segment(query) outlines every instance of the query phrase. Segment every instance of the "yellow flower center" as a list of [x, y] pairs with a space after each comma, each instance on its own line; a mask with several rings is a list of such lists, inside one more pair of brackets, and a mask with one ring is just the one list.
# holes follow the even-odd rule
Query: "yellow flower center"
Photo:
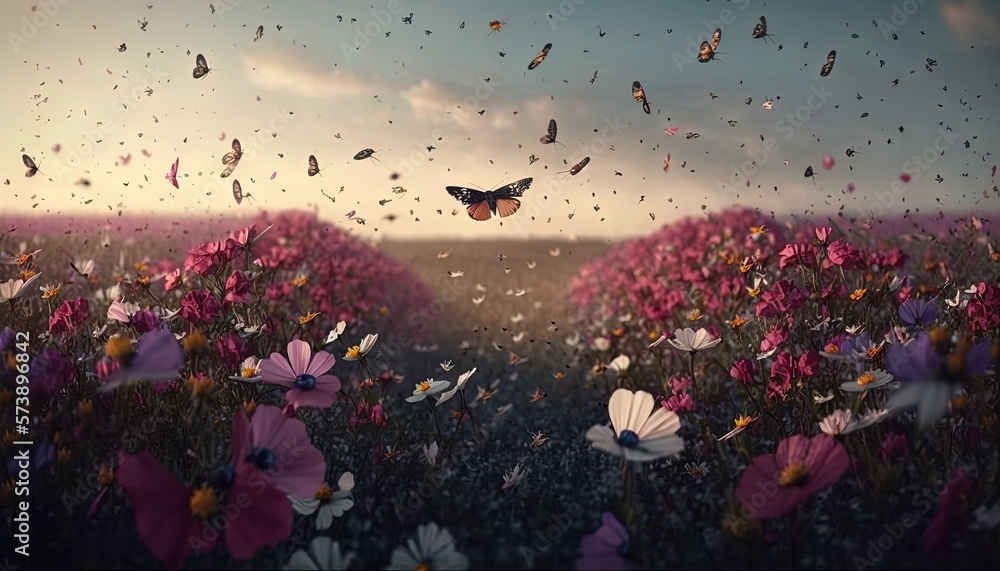
[[291, 283], [294, 287], [299, 288], [304, 287], [308, 282], [308, 278], [304, 276], [303, 277], [299, 277], [292, 280]]
[[780, 472], [779, 483], [781, 486], [786, 487], [800, 484], [804, 482], [808, 476], [808, 469], [805, 464], [800, 463], [788, 466]]
[[746, 273], [750, 271], [754, 266], [754, 264], [750, 263], [742, 263], [739, 268], [741, 273]]
[[345, 354], [345, 358], [349, 358], [356, 359], [360, 357], [361, 353], [360, 346], [354, 346], [349, 348]]
[[751, 423], [753, 419], [749, 417], [743, 415], [738, 416], [734, 421], [736, 428], [743, 428], [747, 426]]
[[327, 484], [323, 484], [316, 493], [315, 498], [321, 502], [325, 502], [329, 501], [332, 497], [332, 492], [331, 488]]
[[867, 291], [867, 289], [861, 288], [863, 289], [858, 289], [853, 292], [850, 296], [852, 301], [857, 301], [863, 298]]
[[209, 396], [215, 387], [215, 381], [202, 375], [188, 377], [193, 396]]
[[134, 264], [134, 267], [136, 271], [142, 273], [146, 271], [148, 267], [145, 263], [139, 262]]
[[385, 306], [383, 306], [378, 309], [380, 315], [387, 315], [389, 312], [389, 308]]
[[110, 338], [105, 347], [105, 354], [113, 360], [122, 362], [127, 360], [135, 351], [134, 345], [129, 337], [120, 334], [116, 334]]
[[60, 286], [51, 286], [44, 289], [42, 297], [44, 299], [48, 299], [57, 296], [60, 290]]
[[839, 354], [839, 346], [835, 344], [831, 343], [827, 344], [824, 348], [824, 352], [832, 354]]
[[719, 252], [719, 256], [725, 263], [730, 265], [736, 262], [735, 256], [728, 252], [724, 251], [723, 252]]
[[857, 381], [858, 385], [864, 386], [872, 382], [876, 377], [872, 374], [866, 372], [858, 377]]
[[697, 477], [698, 476], [704, 472], [704, 469], [693, 469], [687, 471], [688, 474], [693, 477]]
[[149, 285], [151, 280], [149, 276], [144, 276], [137, 278], [136, 282], [137, 281], [140, 284], [144, 286], [148, 286]]
[[99, 481], [102, 486], [110, 486], [114, 482], [115, 472], [110, 467], [106, 466], [102, 466], [99, 471], [98, 477]]
[[200, 488], [193, 491], [189, 501], [189, 507], [192, 516], [205, 521], [219, 513], [219, 509], [218, 500], [214, 490], [206, 484]]
[[185, 351], [189, 354], [195, 355], [207, 353], [209, 349], [208, 340], [201, 332], [199, 329], [196, 329], [182, 338], [181, 343]]
[[72, 457], [72, 452], [68, 446], [64, 446], [58, 450], [57, 455], [57, 462], [63, 464], [68, 462]]
[[20, 272], [20, 277], [23, 281], [27, 282], [31, 278], [35, 276], [39, 272], [32, 270], [24, 270]]
[[616, 329], [612, 331], [613, 335], [617, 337], [621, 337], [624, 333], [624, 329], [622, 328], [616, 328]]
[[[431, 569], [430, 565], [429, 565], [425, 563], [418, 563], [416, 567], [416, 571], [430, 571]], [[499, 29], [499, 25], [497, 27], [492, 29]]]
[[426, 380], [416, 385], [416, 387], [419, 391], [424, 392], [425, 392], [429, 389], [431, 385], [430, 381]]
[[765, 226], [761, 226], [757, 227], [753, 227], [753, 225], [750, 229], [752, 234], [757, 235], [765, 233]]
[[726, 322], [731, 328], [736, 329], [744, 325], [747, 321], [741, 317], [737, 315], [733, 320]]
[[748, 290], [748, 292], [751, 297], [755, 297], [759, 295], [761, 291], [759, 287]]
[[973, 349], [973, 342], [967, 337], [963, 337], [956, 348], [947, 356], [947, 364], [949, 371], [952, 375], [958, 375], [962, 373], [968, 354]]
[[688, 313], [688, 319], [692, 321], [696, 321], [702, 317], [701, 311], [699, 309], [695, 309]]
[[870, 348], [867, 352], [867, 356], [871, 359], [874, 359], [881, 353], [882, 349], [882, 345], [881, 345]]
[[244, 378], [251, 378], [256, 376], [256, 367], [244, 367], [241, 372], [241, 376]]
[[648, 335], [649, 340], [654, 340], [658, 339], [660, 336], [659, 332], [654, 331], [650, 331]]

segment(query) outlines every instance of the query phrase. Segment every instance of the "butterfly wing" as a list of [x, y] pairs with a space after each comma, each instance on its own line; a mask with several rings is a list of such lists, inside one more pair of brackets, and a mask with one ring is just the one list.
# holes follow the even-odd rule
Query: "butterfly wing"
[[196, 57], [196, 65], [197, 67], [206, 68], [208, 67], [207, 61], [202, 54], [197, 54]]
[[24, 154], [22, 156], [22, 160], [24, 164], [28, 169], [24, 175], [29, 178], [35, 175], [38, 171], [38, 167], [28, 155]]
[[713, 54], [713, 50], [711, 46], [708, 41], [703, 41], [701, 45], [699, 50], [698, 61], [704, 63], [708, 61], [712, 58]]
[[242, 189], [239, 181], [234, 179], [233, 183], [232, 192], [233, 190], [233, 195], [238, 205], [241, 204], [243, 197]]
[[804, 177], [808, 178], [813, 176], [814, 174], [812, 166], [808, 166], [805, 171], [804, 173]]
[[496, 200], [496, 205], [497, 211], [500, 217], [507, 217], [516, 213], [520, 206], [520, 202], [517, 198], [499, 197]]
[[196, 57], [196, 66], [193, 72], [193, 76], [195, 79], [199, 79], [207, 75], [210, 71], [208, 67], [207, 62], [202, 54], [198, 54]]
[[467, 212], [472, 219], [479, 221], [488, 221], [491, 217], [491, 212], [488, 204], [484, 197], [483, 201], [467, 206]]
[[528, 66], [528, 70], [533, 70], [544, 61], [548, 53], [552, 46], [552, 44], [548, 42], [543, 48], [541, 52], [532, 61]]
[[643, 100], [642, 104], [642, 108], [643, 110], [646, 114], [650, 114], [651, 110], [648, 102], [644, 100]]
[[308, 156], [308, 163], [309, 165], [307, 173], [308, 173], [308, 176], [314, 176], [320, 172], [320, 171], [316, 157], [313, 155]]
[[825, 63], [822, 67], [820, 73], [820, 77], [825, 77], [829, 75], [834, 67], [836, 55], [836, 50], [829, 52], [827, 59]]
[[547, 130], [548, 135], [552, 141], [557, 141], [557, 124], [554, 119], [550, 119]]
[[588, 165], [590, 161], [590, 157], [586, 157], [571, 169], [571, 174], [575, 175], [584, 169]]
[[721, 41], [722, 32], [721, 28], [717, 28], [713, 34], [712, 40], [712, 44], [711, 44], [713, 52], [717, 49]]
[[497, 198], [521, 197], [526, 190], [530, 188], [533, 178], [525, 178], [506, 185], [497, 189], [494, 193]]
[[632, 85], [632, 94], [633, 98], [636, 102], [640, 102], [644, 101], [645, 97], [644, 91], [639, 81], [634, 81]]
[[463, 204], [469, 206], [486, 201], [486, 195], [484, 192], [463, 187], [449, 186], [446, 189], [450, 195], [457, 199]]

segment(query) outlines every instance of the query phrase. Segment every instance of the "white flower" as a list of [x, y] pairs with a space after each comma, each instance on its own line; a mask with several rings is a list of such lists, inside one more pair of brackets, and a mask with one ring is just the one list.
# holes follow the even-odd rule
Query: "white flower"
[[625, 355], [618, 355], [608, 366], [608, 368], [614, 370], [619, 376], [624, 374], [627, 370], [630, 364], [630, 359]]
[[131, 316], [140, 311], [139, 306], [131, 303], [125, 303], [124, 297], [120, 300], [115, 300], [109, 307], [107, 311], [107, 319], [126, 323], [131, 323]]
[[356, 361], [365, 356], [374, 346], [378, 339], [378, 334], [368, 334], [363, 339], [359, 346], [354, 346], [349, 348], [343, 357], [343, 360], [348, 361]]
[[717, 339], [704, 329], [699, 329], [697, 332], [690, 328], [678, 329], [674, 332], [675, 339], [669, 339], [668, 342], [675, 348], [682, 351], [691, 352], [712, 348], [721, 342], [721, 338]]
[[254, 356], [250, 356], [241, 363], [240, 370], [240, 375], [227, 377], [231, 380], [239, 381], [249, 383], [254, 383], [259, 382], [261, 378], [260, 373], [260, 361]]
[[40, 278], [41, 274], [39, 273], [32, 276], [27, 280], [13, 279], [4, 283], [0, 283], [0, 302], [12, 301], [28, 290], [29, 286]]
[[520, 482], [529, 471], [528, 469], [522, 470], [520, 463], [518, 463], [513, 469], [505, 474], [503, 478], [504, 479], [504, 483], [501, 488], [502, 490], [506, 490], [515, 486]]
[[610, 348], [611, 344], [610, 340], [604, 337], [599, 337], [594, 339], [593, 344], [594, 349], [598, 351], [606, 351]]
[[325, 344], [330, 344], [337, 340], [343, 333], [346, 328], [346, 321], [341, 321], [337, 323], [335, 328], [330, 331], [326, 339]]
[[654, 397], [649, 393], [644, 391], [632, 392], [626, 389], [620, 388], [611, 397], [608, 407], [612, 428], [605, 425], [596, 425], [590, 428], [586, 435], [594, 447], [611, 454], [636, 462], [645, 462], [677, 454], [683, 450], [684, 444], [682, 439], [675, 434], [680, 429], [680, 421], [677, 414], [662, 407], [654, 412]]
[[819, 394], [818, 392], [814, 391], [813, 394], [813, 399], [815, 403], [820, 404], [833, 400], [834, 394], [831, 390], [828, 394], [824, 396]]
[[684, 467], [685, 471], [691, 476], [695, 478], [700, 479], [708, 470], [707, 463], [703, 461], [699, 463], [686, 463]]
[[451, 360], [447, 360], [440, 363], [441, 368], [446, 372], [450, 372], [450, 371], [454, 366]]
[[311, 542], [308, 549], [308, 553], [302, 549], [297, 550], [291, 557], [284, 567], [284, 571], [301, 570], [347, 570], [354, 559], [355, 553], [342, 553], [339, 544], [326, 536], [317, 536]]
[[395, 570], [411, 570], [421, 568], [425, 569], [462, 571], [468, 568], [468, 558], [456, 550], [454, 539], [447, 530], [439, 528], [436, 523], [431, 523], [418, 528], [415, 539], [408, 540], [406, 546], [397, 547], [393, 552], [390, 566], [386, 569]]
[[770, 357], [777, 351], [778, 347], [772, 347], [767, 351], [756, 354], [756, 360], [764, 360]]
[[842, 431], [842, 434], [849, 434], [863, 429], [883, 421], [890, 415], [890, 409], [882, 409], [867, 412], [860, 417], [856, 419]]
[[439, 405], [449, 400], [460, 390], [462, 390], [469, 379], [478, 369], [474, 368], [460, 375], [454, 387], [441, 395], [438, 399], [437, 404]]
[[667, 340], [666, 336], [661, 334], [659, 338], [648, 345], [648, 348], [652, 349], [658, 346]]
[[840, 388], [844, 391], [849, 392], [863, 392], [868, 390], [886, 387], [893, 380], [893, 376], [880, 368], [879, 370], [870, 370], [863, 373], [858, 377], [856, 381], [849, 381], [842, 384]]
[[338, 491], [332, 492], [328, 486], [324, 484], [313, 498], [305, 499], [288, 496], [295, 511], [302, 515], [310, 515], [318, 511], [315, 525], [317, 530], [327, 530], [331, 525], [334, 517], [340, 517], [355, 504], [350, 494], [355, 484], [352, 472], [345, 472], [338, 481]]
[[838, 409], [818, 423], [821, 431], [830, 435], [836, 435], [843, 434], [846, 428], [851, 424], [852, 418], [852, 414], [850, 410], [844, 409]]
[[855, 325], [851, 326], [845, 326], [845, 332], [849, 335], [856, 335], [864, 331], [865, 327], [862, 325]]
[[428, 378], [428, 379], [416, 385], [412, 396], [406, 398], [406, 402], [414, 403], [422, 401], [428, 397], [442, 392], [447, 389], [450, 384], [450, 381], [438, 381]]
[[429, 466], [435, 466], [439, 452], [439, 447], [436, 441], [429, 445], [425, 445], [423, 449], [424, 451], [424, 456]]
[[978, 531], [992, 529], [996, 528], [1000, 523], [1000, 502], [989, 509], [984, 505], [976, 509], [973, 514], [977, 520], [970, 525], [970, 529]]
[[894, 292], [900, 288], [906, 282], [906, 278], [902, 278], [898, 276], [894, 276], [887, 288], [888, 292]]

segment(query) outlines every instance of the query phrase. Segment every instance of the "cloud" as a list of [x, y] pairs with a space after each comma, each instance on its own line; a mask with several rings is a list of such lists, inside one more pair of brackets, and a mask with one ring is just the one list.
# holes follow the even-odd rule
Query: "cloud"
[[944, 20], [956, 38], [965, 43], [991, 40], [995, 42], [997, 37], [1000, 37], [1000, 16], [986, 8], [985, 3], [975, 0], [950, 0], [939, 5]]
[[331, 97], [353, 97], [370, 93], [376, 93], [382, 82], [375, 78], [366, 79], [346, 70], [335, 70], [321, 64], [300, 53], [289, 53], [285, 51], [274, 51], [258, 54], [241, 53], [240, 58], [245, 68], [246, 77], [258, 86], [271, 90], [285, 90], [297, 92], [303, 96], [316, 98]]

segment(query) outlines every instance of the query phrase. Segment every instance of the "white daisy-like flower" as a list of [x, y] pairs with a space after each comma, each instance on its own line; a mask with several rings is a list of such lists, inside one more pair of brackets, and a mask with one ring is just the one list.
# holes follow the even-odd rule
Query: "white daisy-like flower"
[[30, 286], [41, 277], [41, 272], [32, 276], [28, 280], [16, 279], [10, 280], [4, 283], [0, 283], [0, 302], [12, 301], [16, 299], [29, 289]]
[[284, 571], [303, 570], [315, 571], [328, 570], [347, 570], [355, 557], [354, 552], [342, 553], [339, 543], [335, 542], [328, 536], [317, 536], [310, 543], [308, 550], [299, 549], [293, 554], [284, 567]]
[[827, 402], [834, 399], [834, 394], [832, 391], [828, 392], [825, 396], [818, 393], [819, 392], [813, 391], [813, 399], [816, 404], [821, 404]]
[[436, 441], [435, 441], [430, 444], [423, 447], [424, 457], [428, 465], [432, 467], [436, 465], [439, 452], [439, 447]]
[[355, 503], [350, 494], [355, 484], [354, 477], [351, 472], [345, 472], [338, 481], [338, 490], [334, 493], [326, 483], [319, 489], [313, 498], [305, 499], [288, 496], [295, 511], [302, 515], [311, 515], [318, 512], [315, 523], [316, 530], [326, 530], [331, 526], [334, 518], [343, 516]]
[[450, 372], [450, 370], [452, 370], [454, 366], [451, 360], [447, 360], [440, 363], [441, 368], [446, 372]]
[[869, 411], [857, 418], [848, 426], [842, 432], [842, 434], [849, 434], [863, 429], [879, 423], [889, 417], [891, 413], [891, 409], [883, 409], [879, 410]]
[[504, 482], [501, 488], [503, 490], [509, 489], [519, 484], [524, 477], [530, 470], [526, 469], [522, 470], [521, 464], [519, 462], [513, 469], [505, 474], [503, 478]]
[[893, 380], [893, 376], [883, 369], [866, 371], [857, 377], [857, 381], [849, 381], [842, 384], [840, 388], [844, 391], [849, 392], [862, 392], [873, 389], [886, 388]]
[[655, 402], [653, 396], [645, 391], [632, 392], [620, 387], [612, 396], [608, 404], [611, 427], [604, 425], [596, 425], [590, 428], [586, 435], [594, 447], [610, 454], [623, 457], [627, 460], [637, 462], [646, 462], [677, 454], [683, 450], [684, 446], [683, 440], [675, 434], [680, 429], [680, 421], [677, 414], [662, 407], [653, 412]]
[[707, 463], [703, 461], [699, 463], [686, 463], [684, 467], [685, 471], [691, 476], [695, 478], [699, 479], [704, 476], [708, 469]]
[[450, 570], [463, 571], [468, 568], [468, 558], [457, 551], [453, 537], [447, 530], [439, 528], [436, 523], [430, 523], [418, 528], [415, 539], [408, 540], [406, 546], [397, 547], [393, 552], [389, 570], [412, 570], [417, 569]]
[[438, 381], [428, 378], [428, 379], [416, 385], [412, 396], [406, 398], [406, 402], [415, 403], [425, 400], [429, 396], [436, 395], [446, 390], [450, 384], [450, 381]]
[[475, 368], [460, 375], [454, 387], [443, 393], [438, 398], [437, 404], [439, 405], [451, 399], [458, 391], [463, 389], [471, 376], [476, 372], [477, 368]]
[[614, 370], [619, 376], [623, 375], [627, 370], [631, 362], [628, 356], [624, 355], [619, 355], [608, 365], [608, 369]]
[[691, 353], [711, 348], [717, 345], [721, 342], [721, 338], [715, 338], [706, 330], [702, 328], [696, 331], [690, 328], [674, 330], [674, 339], [667, 340], [674, 348]]
[[346, 321], [341, 321], [337, 323], [336, 327], [329, 332], [325, 342], [326, 345], [332, 343], [338, 339], [340, 335], [342, 335], [346, 328]]
[[599, 337], [595, 338], [592, 344], [594, 349], [598, 351], [607, 351], [611, 345], [611, 341], [605, 337]]
[[852, 326], [845, 326], [845, 332], [849, 335], [856, 335], [863, 331], [866, 328], [862, 325], [854, 325]]
[[259, 382], [261, 378], [260, 373], [260, 366], [261, 362], [254, 356], [250, 356], [241, 363], [240, 370], [240, 375], [227, 377], [231, 380], [239, 381], [247, 383], [254, 383]]
[[349, 348], [343, 357], [343, 360], [348, 361], [356, 361], [368, 354], [375, 345], [378, 339], [378, 334], [368, 334], [363, 339], [359, 346], [354, 346]]
[[835, 435], [844, 434], [847, 427], [851, 425], [853, 416], [850, 410], [844, 409], [838, 409], [818, 423], [821, 431], [830, 435]]

